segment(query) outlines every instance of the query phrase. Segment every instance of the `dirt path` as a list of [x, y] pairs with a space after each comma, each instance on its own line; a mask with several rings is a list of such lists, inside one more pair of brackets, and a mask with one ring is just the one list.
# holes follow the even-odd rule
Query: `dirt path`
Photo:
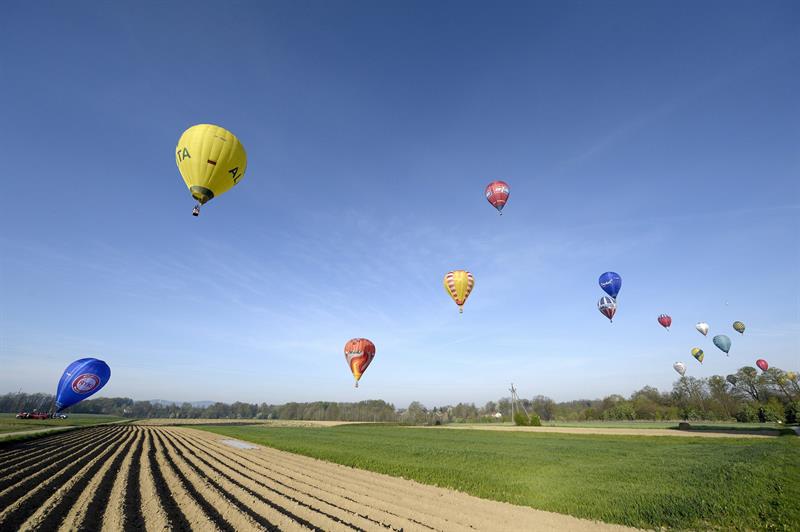
[[486, 424], [486, 426], [449, 424], [436, 427], [432, 426], [420, 427], [415, 426], [410, 428], [450, 429], [457, 430], [473, 430], [506, 431], [541, 433], [553, 433], [599, 435], [648, 436], [696, 437], [727, 438], [772, 438], [780, 435], [778, 431], [768, 434], [757, 434], [740, 431], [721, 432], [701, 431], [692, 431], [650, 428], [646, 429], [640, 429], [580, 427], [549, 427], [545, 426], [539, 427], [511, 426]]
[[216, 530], [419, 531], [497, 530], [502, 531], [572, 530], [577, 531], [628, 530], [622, 527], [476, 498], [463, 493], [360, 470], [258, 446], [232, 446], [226, 437], [185, 427], [123, 425], [86, 428], [0, 449], [0, 529], [5, 530], [153, 530], [176, 529]]

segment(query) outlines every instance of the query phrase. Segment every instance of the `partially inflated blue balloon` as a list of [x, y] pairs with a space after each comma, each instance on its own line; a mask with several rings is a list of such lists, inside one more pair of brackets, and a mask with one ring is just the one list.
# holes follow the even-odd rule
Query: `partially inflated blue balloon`
[[93, 358], [84, 358], [72, 362], [65, 370], [58, 384], [56, 395], [56, 412], [60, 411], [85, 399], [97, 392], [110, 380], [111, 372], [110, 368], [104, 361]]
[[615, 299], [620, 291], [622, 282], [620, 275], [614, 272], [604, 272], [599, 278], [599, 285], [609, 296]]

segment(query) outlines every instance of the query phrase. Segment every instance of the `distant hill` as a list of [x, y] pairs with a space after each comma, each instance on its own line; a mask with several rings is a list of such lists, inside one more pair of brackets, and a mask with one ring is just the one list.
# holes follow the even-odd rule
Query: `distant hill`
[[[152, 404], [157, 404], [163, 406], [179, 406], [183, 404], [183, 402], [172, 401], [168, 400], [158, 399], [153, 400], [147, 400]], [[213, 401], [195, 401], [193, 402], [188, 402], [194, 407], [201, 408], [205, 408], [216, 403]]]

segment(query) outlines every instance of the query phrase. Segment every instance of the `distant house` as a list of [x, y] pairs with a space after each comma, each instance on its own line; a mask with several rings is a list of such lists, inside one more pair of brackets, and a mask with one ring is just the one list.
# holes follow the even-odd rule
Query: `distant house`
[[497, 411], [494, 415], [493, 413], [493, 417], [497, 419], [501, 419], [502, 417], [502, 413], [498, 412]]

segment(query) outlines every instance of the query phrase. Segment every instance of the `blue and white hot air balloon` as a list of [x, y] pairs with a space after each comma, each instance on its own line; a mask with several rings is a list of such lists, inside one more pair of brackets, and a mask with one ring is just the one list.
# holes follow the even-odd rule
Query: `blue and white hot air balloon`
[[72, 362], [65, 370], [58, 384], [56, 395], [56, 411], [59, 412], [89, 397], [100, 390], [110, 380], [111, 372], [110, 368], [104, 361], [93, 358], [84, 358]]
[[622, 281], [620, 275], [614, 272], [604, 272], [599, 278], [599, 285], [610, 297], [616, 300], [618, 294], [621, 288]]

